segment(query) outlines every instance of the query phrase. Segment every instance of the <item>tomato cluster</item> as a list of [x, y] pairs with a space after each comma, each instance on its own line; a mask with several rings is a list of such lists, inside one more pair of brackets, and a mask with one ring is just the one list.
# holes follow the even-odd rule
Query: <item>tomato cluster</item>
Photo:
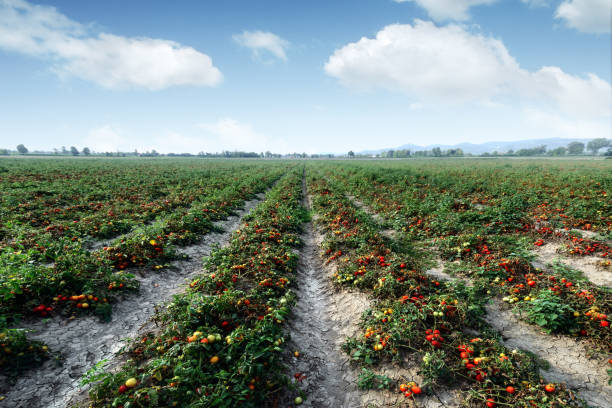
[[[468, 329], [480, 331], [483, 324], [476, 313], [481, 304], [474, 301], [487, 291], [477, 287], [471, 289], [440, 282], [421, 272], [427, 265], [427, 257], [412, 247], [395, 245], [380, 232], [385, 227], [375, 223], [369, 215], [361, 211], [348, 199], [344, 189], [327, 173], [328, 179], [321, 176], [312, 176], [309, 180], [309, 189], [313, 195], [313, 206], [321, 226], [327, 233], [323, 244], [328, 254], [340, 254], [331, 260], [336, 268], [335, 281], [340, 285], [349, 285], [374, 294], [376, 301], [364, 317], [363, 326], [365, 330], [363, 336], [349, 338], [343, 347], [353, 361], [358, 361], [365, 366], [384, 363], [388, 360], [399, 362], [407, 360], [407, 354], [416, 353], [423, 355], [422, 371], [424, 391], [435, 385], [461, 383], [466, 395], [478, 396], [475, 406], [483, 402], [494, 404], [521, 404], [545, 394], [531, 356], [521, 352], [512, 353], [493, 337], [471, 338], [464, 333]], [[476, 259], [483, 268], [491, 268], [498, 275], [508, 277], [503, 281], [509, 284], [516, 280], [514, 273], [524, 270], [525, 264], [510, 258], [501, 259], [496, 244], [475, 240], [466, 241], [458, 244], [459, 250], [451, 252], [466, 260]], [[571, 392], [557, 385], [560, 394], [567, 398]], [[350, 229], [352, 235], [347, 238], [345, 232]], [[505, 391], [509, 386], [514, 388], [512, 393]]]
[[[552, 242], [562, 242], [568, 256], [598, 256], [600, 268], [610, 267], [611, 252], [607, 242], [580, 236], [571, 229], [580, 227], [589, 232], [598, 231], [602, 237], [612, 232], [612, 205], [603, 187], [606, 174], [605, 166], [570, 169], [571, 173], [579, 176], [581, 183], [566, 183], [569, 172], [565, 169], [543, 169], [540, 177], [528, 178], [523, 165], [504, 166], [484, 163], [468, 169], [456, 163], [444, 163], [433, 166], [423, 165], [416, 170], [408, 163], [385, 168], [373, 163], [368, 165], [338, 166], [325, 171], [326, 175], [335, 180], [353, 195], [358, 195], [391, 225], [405, 232], [405, 241], [432, 239], [444, 260], [461, 263], [456, 270], [472, 279], [486, 279], [493, 289], [486, 295], [490, 297], [501, 293], [508, 302], [519, 306], [535, 315], [530, 321], [543, 323], [546, 329], [571, 334], [580, 334], [600, 349], [606, 349], [612, 341], [612, 333], [607, 325], [585, 318], [585, 312], [592, 306], [598, 307], [605, 313], [610, 313], [611, 298], [609, 292], [583, 279], [575, 279], [564, 271], [536, 271], [526, 253], [532, 248], [543, 247]], [[557, 325], [549, 325], [550, 319], [537, 317], [532, 309], [549, 289], [555, 293], [559, 304], [566, 305], [568, 311]], [[493, 184], [491, 177], [501, 177], [509, 182]], [[554, 172], [558, 173], [556, 177], [548, 177]]]
[[[297, 256], [294, 250], [301, 243], [297, 234], [306, 216], [301, 204], [301, 173], [295, 170], [288, 174], [267, 194], [266, 199], [249, 214], [239, 229], [233, 233], [229, 245], [214, 251], [205, 261], [206, 272], [192, 281], [187, 292], [178, 296], [156, 319], [161, 325], [161, 331], [148, 335], [132, 345], [130, 352], [132, 362], [97, 386], [91, 393], [93, 406], [133, 404], [137, 406], [149, 406], [151, 395], [155, 396], [157, 403], [164, 406], [211, 405], [216, 401], [224, 401], [229, 406], [260, 406], [285, 380], [281, 354], [285, 338], [283, 326], [295, 298], [290, 289], [297, 265]], [[129, 387], [127, 381], [135, 379], [134, 387]]]
[[[38, 160], [25, 162], [19, 161], [7, 163], [9, 170], [0, 174], [0, 188], [4, 192], [0, 216], [0, 327], [10, 327], [21, 315], [28, 314], [44, 318], [52, 313], [76, 316], [87, 313], [94, 313], [107, 320], [118, 291], [137, 289], [137, 283], [128, 269], [135, 267], [161, 269], [176, 257], [174, 246], [192, 243], [214, 228], [213, 222], [228, 216], [247, 199], [264, 190], [280, 177], [287, 166], [250, 164], [242, 162], [230, 163], [167, 161], [134, 161], [126, 160], [108, 161]], [[112, 237], [116, 238], [105, 242], [96, 241]]]

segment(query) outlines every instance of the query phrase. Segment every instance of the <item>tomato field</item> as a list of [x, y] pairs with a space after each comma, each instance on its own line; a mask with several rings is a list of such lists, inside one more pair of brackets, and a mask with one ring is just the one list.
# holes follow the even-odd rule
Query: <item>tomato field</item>
[[612, 398], [612, 160], [493, 159], [311, 160], [117, 159], [6, 159], [0, 160], [0, 406], [15, 407], [329, 407], [387, 406], [410, 407], [608, 407]]

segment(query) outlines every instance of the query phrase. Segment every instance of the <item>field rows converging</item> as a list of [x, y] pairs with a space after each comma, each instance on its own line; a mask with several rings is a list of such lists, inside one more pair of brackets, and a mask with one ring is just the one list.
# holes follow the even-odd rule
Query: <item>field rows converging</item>
[[[112, 168], [111, 177], [102, 178], [101, 168], [58, 165], [63, 185], [18, 165], [15, 174], [3, 179], [1, 253], [2, 302], [0, 306], [2, 350], [0, 385], [0, 404], [11, 406], [65, 406], [86, 371], [99, 361], [113, 355], [153, 315], [156, 306], [172, 296], [183, 284], [183, 279], [201, 269], [200, 258], [225, 237], [221, 232], [235, 221], [234, 212], [244, 206], [248, 208], [260, 199], [253, 196], [269, 187], [285, 170], [287, 166], [213, 165], [201, 169], [179, 166], [160, 176], [176, 186], [177, 204], [166, 212], [154, 202], [146, 203], [136, 199], [160, 181], [155, 176], [161, 166], [141, 166], [138, 173], [131, 166]], [[96, 218], [109, 225], [130, 225], [128, 232], [106, 242], [103, 248], [94, 248], [100, 225]], [[115, 177], [122, 181], [142, 183], [143, 188], [134, 189], [130, 186], [117, 194], [106, 194]], [[58, 204], [72, 200], [88, 201], [92, 195], [99, 201], [91, 212], [89, 203], [67, 207]], [[82, 180], [89, 172], [96, 174], [93, 188]], [[142, 170], [153, 170], [147, 182], [137, 180]], [[152, 209], [158, 215], [152, 224], [145, 214]], [[41, 368], [23, 373], [28, 367], [42, 364]], [[121, 210], [113, 202], [120, 196]], [[104, 234], [116, 234], [122, 230], [109, 230]], [[201, 242], [201, 237], [210, 231], [215, 231]], [[30, 189], [22, 188], [24, 182], [29, 183]], [[111, 210], [97, 211], [105, 206]]]
[[[304, 226], [302, 237], [303, 245], [301, 249], [296, 278], [299, 284], [296, 293], [296, 303], [289, 322], [287, 332], [290, 337], [289, 350], [294, 350], [288, 357], [289, 374], [293, 379], [293, 383], [309, 397], [304, 406], [360, 406], [361, 393], [356, 386], [357, 377], [351, 368], [347, 357], [342, 353], [341, 346], [347, 336], [355, 334], [361, 314], [368, 308], [370, 301], [361, 293], [336, 291], [332, 284], [333, 265], [325, 265], [320, 253], [320, 245], [323, 239], [323, 233], [309, 221]], [[308, 209], [312, 209], [304, 178], [302, 187], [304, 196], [303, 206]], [[290, 396], [282, 396], [279, 406], [289, 405], [294, 401]]]
[[612, 0], [233, 0], [131, 1], [0, 0], [0, 408], [612, 408], [612, 58]]
[[297, 265], [297, 255], [294, 251], [300, 244], [299, 234], [305, 215], [301, 202], [301, 172], [292, 169], [266, 195], [265, 200], [254, 209], [235, 232], [227, 246], [213, 251], [205, 261], [205, 272], [193, 277], [188, 289], [174, 298], [156, 317], [159, 327], [156, 331], [145, 333], [127, 352], [131, 358], [115, 372], [105, 374], [104, 379], [90, 392], [92, 406], [121, 405], [135, 403], [146, 405], [152, 400], [162, 406], [186, 406], [196, 401], [213, 406], [238, 406], [242, 404], [257, 405], [267, 400], [282, 383], [281, 351], [284, 343], [283, 326], [295, 298], [290, 289]]
[[38, 322], [24, 322], [23, 327], [31, 331], [30, 338], [44, 343], [52, 350], [58, 351], [61, 355], [61, 365], [50, 359], [42, 367], [34, 372], [21, 376], [6, 394], [5, 402], [9, 406], [34, 406], [65, 407], [71, 403], [73, 398], [79, 398], [81, 377], [97, 363], [104, 360], [112, 360], [113, 356], [125, 345], [124, 340], [135, 337], [140, 332], [154, 327], [154, 322], [150, 321], [158, 306], [169, 300], [186, 286], [185, 281], [202, 272], [201, 258], [209, 254], [216, 245], [222, 245], [229, 239], [230, 233], [238, 227], [241, 217], [257, 204], [262, 198], [246, 201], [244, 209], [224, 221], [216, 222], [215, 226], [226, 232], [211, 233], [200, 243], [181, 249], [179, 253], [189, 255], [188, 259], [178, 261], [172, 264], [172, 269], [161, 273], [141, 274], [135, 271], [137, 281], [140, 289], [138, 293], [128, 294], [113, 308], [114, 318], [109, 322], [100, 322], [98, 318], [92, 316], [69, 320], [60, 317]]
[[606, 408], [612, 400], [611, 268], [612, 204], [608, 198], [612, 184], [611, 168], [560, 163], [554, 170], [520, 162], [441, 162], [312, 161], [308, 162], [183, 160], [110, 163], [106, 173], [99, 162], [11, 162], [0, 176], [0, 359], [0, 406], [12, 407], [376, 407], [593, 407]]
[[[500, 334], [503, 344], [510, 348], [523, 350], [533, 353], [546, 362], [546, 368], [540, 368], [543, 377], [548, 381], [565, 383], [577, 391], [579, 396], [594, 406], [605, 406], [612, 398], [612, 388], [607, 385], [608, 378], [606, 371], [609, 365], [603, 357], [596, 358], [586, 349], [584, 344], [580, 344], [573, 338], [548, 335], [521, 321], [505, 306], [495, 298], [491, 303], [486, 305], [485, 321]], [[444, 267], [440, 263], [438, 259], [434, 268], [428, 269], [425, 273], [441, 280], [452, 281], [460, 278], [467, 286], [473, 286], [471, 279], [467, 277], [454, 277], [444, 272]], [[371, 210], [361, 202], [349, 197], [353, 201], [358, 201], [354, 204], [370, 214]], [[375, 221], [382, 222], [381, 218], [376, 214]]]
[[[545, 378], [550, 381], [564, 382], [578, 390], [581, 397], [594, 406], [604, 406], [612, 397], [612, 390], [609, 386], [606, 372], [609, 368], [608, 360], [609, 354], [605, 348], [596, 356], [587, 344], [579, 344], [572, 338], [546, 335], [520, 321], [505, 307], [500, 307], [499, 302], [494, 302], [486, 307], [485, 319], [502, 337], [506, 346], [519, 348], [534, 353], [540, 358], [552, 360], [551, 369], [542, 371]], [[455, 278], [444, 272], [445, 267], [438, 267], [426, 271], [426, 273], [442, 280], [454, 280]], [[374, 219], [380, 224], [385, 224], [384, 220], [380, 215], [375, 213], [359, 200], [349, 196], [356, 206], [363, 209], [370, 214], [374, 214]], [[468, 285], [474, 285], [469, 275], [456, 275]], [[596, 272], [601, 280], [610, 275], [604, 269]], [[378, 194], [366, 189], [364, 196], [371, 199]], [[606, 290], [600, 292], [604, 300], [603, 304], [607, 306], [606, 301]], [[605, 321], [600, 325], [604, 331], [608, 328]], [[429, 245], [429, 251], [436, 251], [435, 246]], [[583, 266], [577, 260], [573, 259], [575, 265]], [[561, 282], [566, 283], [566, 278], [560, 278]], [[607, 347], [605, 340], [601, 346]], [[502, 268], [506, 260], [502, 260]], [[589, 278], [591, 274], [585, 273]], [[491, 295], [491, 290], [486, 292]], [[454, 264], [459, 263], [455, 259]], [[571, 283], [565, 287], [571, 287]]]

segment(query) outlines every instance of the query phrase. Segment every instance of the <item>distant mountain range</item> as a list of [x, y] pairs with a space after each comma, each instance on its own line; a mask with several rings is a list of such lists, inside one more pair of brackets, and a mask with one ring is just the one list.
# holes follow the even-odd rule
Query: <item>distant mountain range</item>
[[372, 155], [391, 150], [410, 150], [413, 152], [417, 151], [430, 150], [438, 146], [442, 150], [454, 149], [461, 148], [465, 154], [471, 153], [476, 155], [481, 154], [486, 152], [491, 153], [495, 151], [499, 153], [504, 153], [510, 150], [516, 151], [520, 149], [525, 149], [537, 147], [542, 145], [546, 145], [548, 151], [562, 146], [566, 146], [570, 143], [576, 141], [586, 144], [592, 139], [584, 139], [548, 138], [546, 139], [524, 140], [515, 141], [489, 142], [479, 144], [467, 143], [462, 143], [453, 145], [431, 144], [433, 145], [421, 146], [412, 144], [408, 144], [393, 148], [380, 149], [374, 150], [368, 150], [360, 152], [357, 154]]

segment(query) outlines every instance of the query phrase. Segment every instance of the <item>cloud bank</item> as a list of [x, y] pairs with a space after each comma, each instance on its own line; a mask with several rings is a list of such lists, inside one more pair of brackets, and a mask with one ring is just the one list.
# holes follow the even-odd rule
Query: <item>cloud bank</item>
[[522, 69], [500, 40], [473, 33], [461, 26], [452, 24], [440, 28], [430, 22], [417, 20], [412, 24], [397, 24], [386, 26], [376, 34], [375, 38], [364, 37], [337, 50], [329, 58], [325, 66], [326, 74], [336, 78], [345, 86], [361, 90], [381, 88], [402, 91], [418, 102], [431, 101], [438, 103], [462, 103], [473, 102], [487, 104], [519, 99], [519, 103], [542, 105], [575, 117], [596, 118], [610, 115], [612, 89], [610, 83], [593, 74], [582, 76], [569, 75], [557, 67], [544, 67], [534, 72]]
[[612, 24], [612, 0], [566, 0], [560, 4], [556, 11], [555, 18], [564, 20], [567, 26], [578, 30], [582, 32], [595, 34], [610, 33]]
[[158, 90], [174, 86], [186, 85], [199, 86], [214, 86], [222, 81], [222, 74], [213, 64], [209, 56], [192, 48], [173, 41], [143, 37], [126, 37], [105, 33], [93, 34], [90, 28], [72, 20], [57, 11], [54, 7], [33, 5], [23, 0], [0, 0], [0, 48], [52, 61], [54, 72], [61, 76], [71, 76], [96, 83], [107, 88], [142, 88], [152, 90]]

